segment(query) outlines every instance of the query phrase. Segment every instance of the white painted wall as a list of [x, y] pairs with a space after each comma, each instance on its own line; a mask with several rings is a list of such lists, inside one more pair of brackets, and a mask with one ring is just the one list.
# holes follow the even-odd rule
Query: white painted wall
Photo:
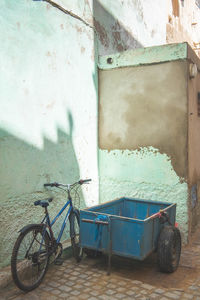
[[125, 1], [121, 0], [117, 1], [112, 1], [100, 0], [98, 1], [94, 1], [94, 19], [99, 23], [98, 27], [100, 31], [99, 36], [100, 39], [99, 50], [100, 55], [105, 55], [129, 49], [164, 44], [166, 40], [167, 5], [167, 1], [160, 2], [159, 0], [137, 1]]
[[[167, 28], [167, 32], [166, 34], [167, 38], [167, 42], [171, 43], [187, 41], [196, 52], [199, 56], [198, 49], [200, 46], [200, 7], [198, 7], [196, 0], [178, 0], [179, 8], [179, 16], [174, 16], [173, 11], [172, 0], [168, 0], [167, 14], [168, 14]], [[169, 33], [169, 27], [171, 28]]]
[[99, 34], [100, 43], [99, 44], [99, 55], [106, 55], [111, 54], [129, 49], [159, 45], [170, 43], [188, 42], [196, 52], [198, 54], [197, 48], [200, 48], [200, 10], [196, 4], [196, 0], [177, 0], [179, 9], [179, 17], [173, 15], [173, 10], [172, 1], [177, 2], [173, 0], [162, 1], [158, 0], [131, 0], [127, 1], [121, 0], [116, 1], [98, 0], [100, 1], [94, 0], [94, 17], [96, 21]]
[[[29, 223], [39, 222], [43, 211], [40, 207], [35, 208], [33, 204], [34, 200], [44, 198], [52, 194], [44, 191], [43, 183], [55, 181], [67, 183], [71, 183], [82, 178], [92, 178], [92, 183], [88, 186], [82, 188], [81, 199], [81, 207], [96, 204], [98, 200], [97, 128], [97, 77], [94, 47], [94, 32], [89, 26], [42, 1], [23, 0], [13, 1], [2, 0], [0, 6], [0, 87], [1, 91], [0, 112], [0, 216], [1, 221], [0, 238], [0, 265], [9, 264], [10, 254], [20, 228]], [[54, 214], [61, 208], [65, 200], [63, 193], [55, 194], [55, 199], [50, 206], [50, 212]], [[77, 3], [77, 10], [81, 13], [85, 3], [83, 0], [81, 5]], [[63, 238], [67, 238], [66, 232]]]

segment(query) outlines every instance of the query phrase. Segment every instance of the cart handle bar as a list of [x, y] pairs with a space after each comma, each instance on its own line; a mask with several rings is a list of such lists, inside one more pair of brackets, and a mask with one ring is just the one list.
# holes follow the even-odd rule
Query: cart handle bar
[[156, 213], [149, 217], [153, 219], [158, 217], [159, 218], [164, 217], [162, 216], [167, 216], [167, 214], [164, 210], [160, 210], [160, 211]]
[[80, 221], [88, 223], [100, 224], [105, 225], [109, 225], [109, 222], [103, 221], [94, 220], [88, 219], [83, 219]]

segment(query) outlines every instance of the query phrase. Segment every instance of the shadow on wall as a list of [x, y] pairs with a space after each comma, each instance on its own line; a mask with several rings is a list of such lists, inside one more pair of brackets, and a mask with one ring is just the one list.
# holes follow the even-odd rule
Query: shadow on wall
[[[98, 45], [99, 55], [107, 55], [115, 53], [124, 51], [130, 49], [141, 48], [144, 46], [139, 42], [137, 41], [127, 29], [125, 29], [123, 25], [102, 6], [98, 0], [93, 0], [93, 11], [94, 25], [97, 32], [99, 41]], [[119, 13], [120, 15], [120, 10]]]
[[[28, 144], [12, 135], [4, 130], [0, 130], [0, 161], [1, 165], [0, 180], [0, 217], [1, 221], [0, 240], [0, 250], [1, 256], [0, 267], [9, 263], [10, 255], [15, 241], [18, 234], [18, 230], [27, 224], [40, 222], [43, 214], [43, 208], [33, 206], [33, 202], [38, 199], [42, 199], [49, 196], [49, 194], [53, 194], [54, 200], [49, 207], [49, 213], [53, 215], [60, 210], [66, 199], [66, 194], [59, 192], [55, 188], [55, 192], [47, 192], [43, 187], [43, 183], [55, 181], [69, 183], [79, 180], [79, 166], [74, 149], [72, 136], [73, 132], [73, 118], [69, 112], [68, 119], [70, 126], [70, 132], [67, 134], [58, 129], [58, 142], [55, 144], [44, 138], [44, 149], [40, 150]], [[63, 239], [68, 239], [68, 228], [63, 235]], [[80, 192], [81, 200], [81, 206], [85, 205], [82, 193]], [[74, 204], [78, 206], [79, 202]], [[59, 223], [55, 224], [59, 227]]]
[[[44, 146], [42, 151], [35, 147], [14, 136], [13, 132], [8, 132], [6, 128], [0, 129], [0, 159], [1, 163], [0, 182], [0, 217], [1, 221], [0, 240], [0, 266], [8, 264], [10, 259], [10, 255], [13, 245], [18, 234], [18, 230], [26, 224], [31, 223], [39, 222], [44, 210], [34, 206], [33, 203], [36, 199], [40, 199], [49, 195], [43, 188], [43, 183], [52, 181], [71, 182], [78, 180], [80, 176], [79, 164], [76, 157], [73, 142], [73, 119], [70, 112], [68, 115], [68, 121], [70, 125], [69, 135], [59, 129], [57, 143], [53, 143], [44, 138]], [[142, 47], [142, 45], [136, 40], [131, 35], [97, 0], [93, 0], [93, 12], [94, 22], [99, 38], [99, 53], [95, 44], [94, 46], [95, 50], [95, 61], [97, 61], [98, 54], [102, 55], [121, 51], [132, 48]], [[48, 35], [48, 30], [52, 35], [46, 40], [44, 40], [44, 45], [48, 44], [52, 46], [51, 42], [53, 38], [58, 37], [62, 42], [65, 35], [57, 34], [62, 31], [62, 26], [59, 32], [56, 28], [60, 21], [54, 24], [53, 13], [49, 8], [49, 23], [43, 22], [43, 17], [48, 15], [43, 11], [38, 26], [44, 23], [49, 24], [47, 32], [44, 32], [44, 36]], [[57, 212], [64, 201], [64, 195], [55, 193], [55, 199], [50, 206], [50, 215], [52, 211]], [[97, 90], [97, 74], [93, 73], [94, 84]], [[33, 13], [38, 14], [40, 7], [38, 2], [38, 7], [35, 6]], [[10, 15], [11, 21], [16, 15], [11, 8]], [[83, 196], [81, 193], [81, 206], [86, 205]], [[36, 42], [40, 40], [35, 33], [34, 45], [38, 46]], [[20, 51], [16, 50], [16, 54], [19, 55], [24, 46], [20, 44]], [[24, 4], [21, 0], [19, 8]], [[33, 74], [37, 74], [37, 69], [34, 70]], [[28, 69], [24, 71], [27, 77]], [[29, 50], [30, 45], [25, 45]], [[87, 69], [84, 68], [83, 76]], [[30, 16], [24, 12], [24, 16]], [[27, 36], [31, 36], [28, 30]], [[22, 29], [27, 27], [28, 22]], [[34, 21], [34, 15], [30, 15], [32, 19], [32, 16]], [[32, 83], [36, 84], [37, 80]], [[83, 35], [81, 31], [80, 36]], [[65, 73], [63, 68], [62, 72]]]

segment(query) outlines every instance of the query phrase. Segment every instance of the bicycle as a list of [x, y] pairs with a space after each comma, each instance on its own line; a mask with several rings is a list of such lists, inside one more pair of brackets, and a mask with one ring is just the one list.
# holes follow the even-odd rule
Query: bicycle
[[[70, 192], [77, 187], [76, 192], [79, 186], [86, 183], [90, 183], [91, 179], [87, 179], [85, 180], [80, 180], [72, 184], [50, 183], [44, 184], [44, 187], [54, 187], [59, 188], [67, 192], [67, 201], [58, 214], [54, 217], [53, 221], [50, 221], [48, 210], [49, 203], [52, 202], [53, 198], [35, 201], [33, 205], [43, 207], [45, 210], [45, 215], [40, 224], [30, 224], [22, 228], [13, 248], [11, 259], [11, 271], [14, 282], [20, 289], [26, 292], [33, 290], [41, 283], [47, 271], [49, 263], [50, 257], [54, 256], [54, 261], [60, 258], [62, 251], [62, 245], [60, 241], [68, 219], [70, 224], [70, 235], [73, 254], [78, 263], [80, 261], [83, 253], [82, 249], [79, 245], [79, 229], [80, 225], [79, 214], [79, 210], [74, 208]], [[69, 207], [63, 222], [57, 239], [55, 239], [52, 227], [57, 220], [67, 207]]]

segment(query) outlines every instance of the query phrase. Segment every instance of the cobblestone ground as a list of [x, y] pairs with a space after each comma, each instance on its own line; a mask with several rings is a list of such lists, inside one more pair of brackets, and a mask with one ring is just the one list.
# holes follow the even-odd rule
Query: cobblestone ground
[[105, 256], [94, 259], [90, 259], [85, 257], [78, 265], [73, 258], [65, 260], [61, 266], [52, 265], [49, 269], [42, 284], [35, 290], [26, 294], [21, 291], [11, 283], [5, 288], [0, 290], [0, 299], [31, 300], [48, 300], [66, 299], [70, 300], [74, 299], [86, 299], [91, 300], [100, 299], [104, 300], [125, 299], [158, 299], [162, 300], [169, 299], [200, 299], [200, 238], [197, 232], [193, 244], [183, 249], [181, 259], [180, 265], [177, 271], [172, 274], [168, 274], [160, 273], [157, 268], [155, 254], [151, 256], [143, 262], [135, 261], [117, 257], [113, 257], [112, 262], [112, 271], [110, 276], [106, 276], [106, 271], [107, 265]]

